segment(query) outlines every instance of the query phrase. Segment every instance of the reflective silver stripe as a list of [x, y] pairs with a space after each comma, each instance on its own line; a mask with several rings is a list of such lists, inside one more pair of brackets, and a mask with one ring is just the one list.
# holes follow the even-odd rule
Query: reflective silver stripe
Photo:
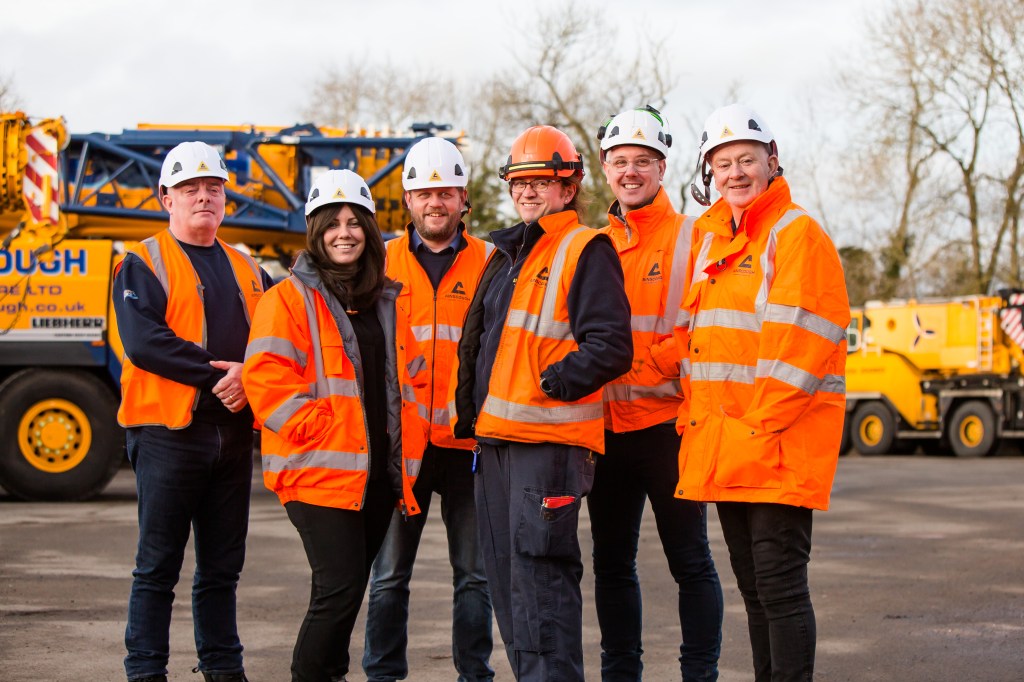
[[692, 363], [691, 370], [691, 376], [694, 381], [728, 381], [747, 384], [754, 384], [756, 370], [755, 366], [728, 363], [704, 362]]
[[675, 327], [689, 327], [691, 320], [690, 314], [688, 310], [681, 307], [679, 308], [675, 321]]
[[772, 378], [802, 390], [813, 395], [822, 381], [818, 377], [800, 368], [780, 360], [758, 360], [756, 378]]
[[665, 305], [664, 314], [655, 330], [659, 334], [670, 334], [678, 322], [678, 312], [683, 302], [686, 271], [686, 264], [691, 244], [691, 233], [696, 218], [687, 217], [678, 232], [673, 257]]
[[166, 266], [162, 257], [162, 253], [158, 242], [155, 236], [146, 239], [141, 243], [148, 253], [153, 266], [154, 273], [162, 286], [167, 296], [170, 296], [169, 285], [169, 278]]
[[251, 340], [246, 347], [245, 361], [262, 352], [271, 353], [280, 357], [291, 360], [303, 368], [306, 366], [307, 358], [306, 354], [298, 349], [290, 340], [280, 337], [267, 336]]
[[568, 248], [575, 235], [590, 229], [582, 226], [569, 231], [560, 241], [548, 273], [548, 281], [542, 301], [541, 309], [538, 315], [531, 315], [526, 311], [513, 309], [507, 314], [506, 327], [523, 329], [541, 337], [562, 340], [572, 339], [570, 323], [556, 321], [554, 317], [558, 296], [559, 285], [565, 266]]
[[499, 399], [492, 395], [488, 395], [481, 410], [481, 414], [489, 414], [508, 421], [531, 422], [546, 424], [563, 424], [599, 420], [603, 418], [603, 405], [599, 402], [576, 405], [561, 405], [549, 407], [533, 405], [525, 405]]
[[673, 379], [654, 386], [649, 386], [626, 384], [607, 384], [604, 388], [604, 400], [609, 401], [627, 401], [645, 398], [669, 398], [677, 396], [681, 389], [679, 380]]
[[758, 317], [759, 326], [763, 320], [771, 287], [774, 280], [775, 268], [775, 258], [779, 233], [798, 218], [807, 215], [802, 209], [790, 209], [772, 226], [765, 244], [765, 248], [759, 259], [763, 275], [761, 285], [755, 299], [755, 312]]
[[406, 475], [413, 478], [418, 477], [421, 467], [422, 461], [419, 459], [403, 459], [405, 465]]
[[631, 315], [631, 327], [633, 331], [644, 332], [652, 332], [656, 331], [660, 317], [656, 315]]
[[424, 342], [430, 340], [432, 337], [432, 325], [413, 325], [411, 328], [413, 334], [418, 342]]
[[284, 401], [264, 420], [264, 424], [273, 431], [280, 432], [286, 422], [300, 409], [310, 400], [315, 399], [311, 391], [303, 393], [296, 393]]
[[711, 308], [713, 309], [700, 310], [695, 317], [692, 329], [715, 327], [743, 330], [753, 332], [760, 332], [760, 325], [755, 314], [720, 308]]
[[705, 271], [708, 264], [708, 260], [709, 252], [714, 240], [714, 233], [708, 231], [704, 236], [701, 247], [695, 262], [693, 277], [690, 287], [694, 286], [708, 278], [708, 274]]
[[793, 325], [817, 335], [835, 344], [845, 338], [845, 329], [818, 315], [800, 307], [778, 304], [768, 304], [766, 312], [767, 321], [787, 323]]
[[449, 425], [449, 410], [446, 408], [435, 408], [433, 414], [432, 423], [436, 425], [441, 425], [445, 426]]
[[845, 395], [846, 391], [846, 380], [844, 376], [830, 374], [826, 374], [819, 387], [819, 392], [839, 393]]
[[344, 471], [364, 472], [368, 470], [368, 458], [366, 453], [338, 451], [314, 450], [293, 454], [286, 457], [270, 454], [262, 455], [262, 466], [264, 472], [277, 473], [288, 470], [299, 470], [309, 468], [321, 468]]
[[417, 398], [413, 386], [403, 383], [401, 386], [401, 390], [402, 398], [407, 401], [414, 402], [418, 399]]
[[315, 370], [316, 383], [313, 387], [313, 399], [330, 393], [326, 383], [320, 336], [312, 290], [293, 275], [288, 277], [302, 296], [309, 327]]
[[491, 253], [494, 251], [495, 247], [493, 243], [485, 241], [484, 243], [485, 253], [485, 260], [490, 257]]
[[426, 360], [424, 355], [420, 354], [407, 362], [407, 369], [410, 377], [415, 376], [420, 372], [426, 369]]
[[439, 340], [458, 342], [460, 340], [462, 332], [462, 327], [454, 325], [437, 325], [437, 333], [436, 338]]
[[689, 358], [682, 358], [680, 365], [680, 379], [685, 379], [691, 376], [692, 372], [691, 366], [691, 362]]
[[357, 381], [353, 379], [346, 379], [338, 377], [327, 377], [326, 384], [330, 395], [342, 397], [355, 398], [359, 398], [358, 386]]

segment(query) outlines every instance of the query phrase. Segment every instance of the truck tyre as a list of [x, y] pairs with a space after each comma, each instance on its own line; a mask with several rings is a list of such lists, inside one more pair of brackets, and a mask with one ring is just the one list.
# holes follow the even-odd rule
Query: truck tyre
[[896, 430], [896, 422], [895, 417], [885, 405], [876, 401], [862, 403], [854, 412], [850, 430], [851, 439], [856, 450], [863, 455], [877, 455], [890, 453], [894, 441]]
[[0, 434], [4, 435], [0, 448], [0, 485], [15, 497], [30, 500], [80, 500], [92, 497], [101, 492], [116, 473], [124, 458], [124, 435], [116, 420], [117, 402], [110, 388], [97, 378], [85, 372], [34, 368], [18, 371], [0, 385]]
[[998, 445], [996, 436], [995, 417], [991, 407], [986, 401], [972, 400], [960, 404], [953, 412], [948, 424], [948, 438], [954, 454], [959, 457], [983, 457], [992, 454]]

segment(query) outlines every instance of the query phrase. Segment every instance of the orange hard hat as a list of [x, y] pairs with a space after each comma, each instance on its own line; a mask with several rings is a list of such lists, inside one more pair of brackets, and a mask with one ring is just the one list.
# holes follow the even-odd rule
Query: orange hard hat
[[583, 160], [570, 139], [565, 133], [551, 126], [534, 126], [525, 131], [513, 142], [507, 163], [499, 169], [499, 176], [503, 181], [525, 176], [544, 176], [571, 177], [577, 174], [581, 179], [584, 174]]

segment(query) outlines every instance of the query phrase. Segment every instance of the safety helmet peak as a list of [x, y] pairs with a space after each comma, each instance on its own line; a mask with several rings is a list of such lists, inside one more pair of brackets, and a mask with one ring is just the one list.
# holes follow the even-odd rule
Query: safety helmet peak
[[409, 191], [426, 188], [441, 187], [466, 187], [468, 183], [468, 173], [465, 161], [455, 144], [446, 139], [438, 137], [428, 137], [414, 144], [409, 150], [404, 163], [402, 180], [404, 190]]
[[506, 181], [519, 177], [534, 176], [546, 176], [567, 178], [574, 176], [584, 177], [584, 166], [583, 159], [568, 136], [563, 132], [551, 126], [542, 125], [529, 128], [518, 136], [513, 143], [506, 165], [499, 168], [499, 177]]
[[[717, 109], [706, 119], [699, 146], [696, 170], [704, 185], [704, 193], [700, 192], [695, 183], [691, 184], [691, 193], [695, 200], [705, 206], [710, 205], [710, 187], [712, 180], [712, 174], [708, 167], [708, 158], [715, 149], [723, 145], [739, 141], [760, 142], [768, 146], [772, 155], [778, 155], [777, 145], [773, 134], [764, 119], [750, 107], [739, 103], [735, 103]], [[774, 175], [783, 175], [783, 168], [779, 166]]]
[[181, 142], [168, 152], [163, 162], [159, 182], [160, 187], [173, 187], [188, 180], [203, 177], [212, 177], [219, 178], [227, 182], [229, 178], [226, 164], [217, 149], [201, 141]]
[[599, 128], [597, 137], [600, 142], [602, 163], [607, 151], [617, 146], [626, 145], [635, 145], [642, 146], [655, 150], [664, 158], [672, 144], [672, 136], [669, 132], [668, 125], [660, 111], [649, 105], [623, 112], [612, 117]]
[[347, 169], [329, 170], [320, 174], [313, 183], [305, 207], [305, 213], [307, 217], [320, 207], [330, 204], [340, 203], [348, 203], [360, 206], [372, 213], [375, 213], [375, 206], [369, 189], [365, 181], [356, 173]]

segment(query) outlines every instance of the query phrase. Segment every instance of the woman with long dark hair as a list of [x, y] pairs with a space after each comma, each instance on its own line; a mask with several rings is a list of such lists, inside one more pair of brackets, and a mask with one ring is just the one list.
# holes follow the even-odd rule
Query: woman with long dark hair
[[413, 378], [426, 382], [425, 363], [396, 299], [401, 286], [384, 276], [385, 245], [374, 217], [374, 204], [364, 180], [350, 170], [331, 170], [318, 177], [306, 203], [307, 249], [298, 255], [290, 277], [271, 289], [256, 308], [242, 378], [261, 429], [264, 484], [278, 495], [301, 538], [312, 570], [311, 599], [293, 651], [292, 680], [305, 682], [345, 680], [349, 664], [348, 645], [374, 559], [384, 539], [396, 503], [408, 515], [420, 512], [411, 491], [425, 444], [426, 422], [420, 417], [413, 391]]

